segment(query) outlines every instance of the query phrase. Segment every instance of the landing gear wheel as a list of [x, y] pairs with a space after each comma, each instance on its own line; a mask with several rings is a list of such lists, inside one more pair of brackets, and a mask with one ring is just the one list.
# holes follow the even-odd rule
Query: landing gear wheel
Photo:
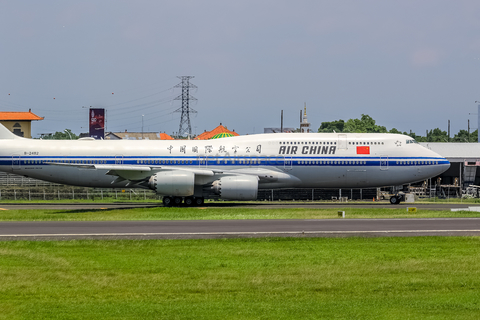
[[167, 196], [168, 197], [163, 197], [163, 202], [164, 206], [167, 206], [168, 207], [172, 205], [173, 200], [172, 198]]
[[194, 199], [195, 205], [199, 206], [204, 204], [204, 198], [202, 197], [198, 197]]
[[194, 204], [194, 200], [193, 197], [186, 197], [184, 200], [185, 205], [188, 206], [192, 206]]
[[174, 205], [177, 206], [181, 205], [182, 203], [182, 198], [180, 197], [174, 197], [173, 200]]
[[394, 205], [399, 204], [400, 204], [401, 200], [402, 199], [398, 196], [392, 196], [390, 199], [390, 203]]

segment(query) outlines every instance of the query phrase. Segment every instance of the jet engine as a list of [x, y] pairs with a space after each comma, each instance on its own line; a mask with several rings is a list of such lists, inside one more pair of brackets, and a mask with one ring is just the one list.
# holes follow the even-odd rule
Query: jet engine
[[215, 193], [219, 195], [221, 199], [230, 200], [257, 200], [258, 184], [258, 176], [243, 175], [245, 176], [229, 176], [223, 177], [217, 180], [212, 183], [212, 188]]
[[172, 171], [160, 172], [155, 174], [150, 177], [148, 185], [150, 189], [154, 190], [158, 194], [172, 196], [190, 196], [194, 195], [194, 185], [195, 177], [194, 173], [185, 171], [176, 170]]

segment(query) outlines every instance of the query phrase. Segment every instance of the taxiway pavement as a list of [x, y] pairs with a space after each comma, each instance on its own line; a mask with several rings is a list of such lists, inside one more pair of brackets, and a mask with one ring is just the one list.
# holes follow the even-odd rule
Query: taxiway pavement
[[480, 236], [480, 218], [432, 218], [428, 219], [341, 219], [275, 220], [202, 220], [172, 221], [99, 221], [81, 222], [77, 221], [39, 222], [0, 222], [0, 240], [60, 240], [83, 239], [179, 239], [261, 237], [336, 237], [359, 236], [369, 237], [388, 236]]

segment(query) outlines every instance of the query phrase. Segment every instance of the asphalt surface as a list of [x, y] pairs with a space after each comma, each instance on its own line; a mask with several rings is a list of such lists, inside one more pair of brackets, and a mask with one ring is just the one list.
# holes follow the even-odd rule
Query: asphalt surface
[[[82, 239], [177, 239], [210, 238], [262, 237], [336, 237], [359, 236], [371, 237], [378, 236], [418, 236], [439, 235], [443, 236], [460, 235], [480, 235], [480, 218], [469, 218], [459, 219], [358, 219], [304, 220], [204, 220], [182, 221], [142, 221], [40, 222], [0, 222], [0, 240], [59, 240]], [[215, 202], [204, 205], [210, 207], [228, 207], [268, 209], [277, 208], [317, 208], [321, 209], [358, 208], [397, 208], [413, 206], [419, 209], [440, 210], [449, 210], [453, 208], [466, 208], [473, 205], [465, 204], [433, 203], [429, 204], [402, 204], [393, 206], [388, 203], [309, 203], [305, 202], [291, 203], [232, 203]], [[28, 203], [14, 204], [0, 204], [2, 210], [29, 209], [90, 210], [101, 209], [118, 209], [156, 207], [163, 207], [160, 203], [56, 203], [48, 204]]]
[[184, 239], [217, 238], [281, 237], [337, 237], [360, 236], [368, 237], [389, 236], [480, 236], [480, 218], [420, 219], [341, 219], [317, 220], [214, 220], [162, 221], [124, 221], [72, 222], [67, 221], [57, 222], [0, 222], [0, 240], [60, 240], [83, 239]]

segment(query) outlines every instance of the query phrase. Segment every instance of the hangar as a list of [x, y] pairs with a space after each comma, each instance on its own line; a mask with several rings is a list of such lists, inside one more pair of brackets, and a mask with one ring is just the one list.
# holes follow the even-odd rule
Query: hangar
[[480, 185], [480, 170], [476, 170], [480, 165], [480, 143], [457, 143], [449, 142], [445, 143], [441, 142], [424, 142], [420, 144], [446, 158], [451, 164], [449, 169], [440, 175], [442, 185], [449, 185], [461, 187], [463, 191], [472, 185]]
[[450, 168], [440, 176], [443, 184], [455, 185], [456, 183], [464, 189], [472, 185], [480, 185], [480, 170], [476, 169], [480, 166], [480, 143], [433, 143], [429, 142], [420, 144], [446, 158], [451, 164]]

